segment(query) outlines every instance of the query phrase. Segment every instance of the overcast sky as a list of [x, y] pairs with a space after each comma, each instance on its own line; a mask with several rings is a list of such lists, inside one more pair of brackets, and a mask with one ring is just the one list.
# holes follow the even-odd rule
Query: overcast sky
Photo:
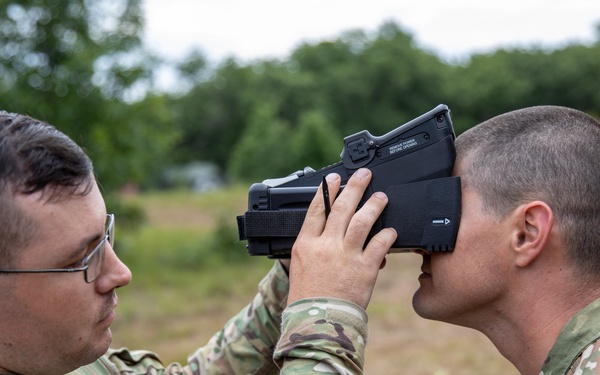
[[588, 42], [595, 40], [595, 25], [600, 22], [600, 0], [354, 0], [143, 0], [146, 19], [146, 40], [149, 46], [165, 57], [182, 58], [194, 45], [204, 51], [213, 62], [231, 56], [244, 60], [272, 57], [284, 58], [302, 41], [316, 42], [326, 39], [335, 39], [341, 32], [358, 28], [367, 31], [375, 31], [385, 20], [394, 20], [413, 35], [420, 48], [426, 48], [450, 59], [463, 57], [472, 53], [492, 50], [502, 46], [529, 46], [536, 44], [554, 47], [571, 41]]

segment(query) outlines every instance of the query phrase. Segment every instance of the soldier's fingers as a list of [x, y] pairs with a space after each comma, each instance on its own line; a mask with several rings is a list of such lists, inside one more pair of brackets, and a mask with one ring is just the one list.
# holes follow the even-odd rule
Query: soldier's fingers
[[397, 233], [395, 229], [391, 228], [385, 228], [372, 237], [366, 247], [363, 253], [363, 256], [369, 264], [378, 265], [379, 269], [382, 269], [385, 265], [385, 257], [397, 237]]
[[381, 214], [388, 202], [387, 196], [383, 192], [378, 192], [373, 194], [361, 208], [353, 216], [348, 226], [347, 232], [344, 238], [344, 247], [346, 251], [362, 252], [364, 245], [373, 225]]
[[[309, 207], [306, 216], [300, 231], [298, 237], [304, 236], [308, 236], [312, 237], [321, 235], [325, 226], [326, 219], [325, 208], [325, 204], [323, 194], [323, 186], [321, 183]], [[326, 176], [329, 193], [329, 206], [332, 205], [335, 198], [339, 191], [341, 182], [341, 177], [337, 174], [333, 173]]]
[[356, 171], [350, 178], [344, 189], [339, 196], [334, 202], [331, 208], [330, 216], [325, 229], [328, 232], [338, 238], [343, 238], [347, 231], [349, 225], [356, 212], [357, 207], [361, 200], [365, 191], [368, 186], [372, 176], [371, 171], [362, 167]]

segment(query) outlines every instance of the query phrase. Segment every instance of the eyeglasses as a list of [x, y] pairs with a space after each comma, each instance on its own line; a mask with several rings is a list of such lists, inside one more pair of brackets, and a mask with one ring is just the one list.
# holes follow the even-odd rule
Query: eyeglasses
[[82, 267], [72, 268], [49, 269], [29, 270], [0, 270], [0, 273], [44, 273], [75, 272], [84, 272], [84, 279], [86, 283], [92, 283], [100, 274], [102, 269], [107, 241], [112, 246], [114, 243], [114, 214], [107, 214], [105, 235], [91, 253], [82, 260]]

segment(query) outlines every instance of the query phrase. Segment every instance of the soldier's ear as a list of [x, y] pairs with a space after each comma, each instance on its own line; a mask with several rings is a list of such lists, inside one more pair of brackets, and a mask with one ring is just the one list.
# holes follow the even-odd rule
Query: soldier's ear
[[542, 254], [548, 243], [554, 223], [554, 216], [552, 210], [545, 202], [539, 201], [533, 201], [519, 206], [511, 213], [512, 222], [511, 243], [511, 247], [515, 256], [515, 264], [520, 267], [526, 267], [532, 264]]

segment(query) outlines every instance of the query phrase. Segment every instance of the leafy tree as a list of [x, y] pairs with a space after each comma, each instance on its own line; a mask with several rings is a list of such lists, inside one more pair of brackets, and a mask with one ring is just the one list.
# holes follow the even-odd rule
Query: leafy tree
[[315, 80], [320, 85], [320, 95], [336, 128], [343, 134], [350, 134], [367, 128], [374, 134], [383, 134], [400, 124], [433, 107], [445, 99], [444, 81], [449, 69], [438, 57], [419, 49], [415, 46], [411, 35], [392, 22], [386, 22], [379, 29], [375, 37], [370, 37], [360, 31], [347, 32], [339, 39], [333, 42], [326, 42], [313, 46], [306, 45], [298, 49], [292, 54], [292, 58], [298, 61], [301, 71], [309, 71], [316, 75]]
[[[305, 134], [322, 129], [317, 126], [307, 126], [307, 122], [325, 124], [342, 137], [367, 128], [373, 135], [381, 135], [441, 103], [449, 104], [458, 134], [475, 124], [500, 113], [530, 105], [545, 104], [567, 105], [591, 113], [600, 113], [600, 93], [598, 89], [600, 66], [600, 44], [596, 43], [589, 46], [573, 45], [557, 50], [536, 48], [496, 51], [490, 54], [472, 56], [469, 60], [455, 64], [444, 61], [434, 54], [418, 47], [410, 34], [393, 22], [385, 22], [375, 33], [353, 30], [341, 34], [339, 38], [314, 44], [304, 44], [295, 49], [288, 58], [281, 60], [260, 60], [244, 65], [230, 59], [213, 70], [207, 67], [205, 58], [200, 53], [183, 65], [194, 87], [189, 93], [174, 99], [178, 122], [183, 128], [177, 154], [183, 160], [200, 159], [213, 161], [224, 167], [238, 165], [232, 174], [253, 175], [247, 168], [262, 168], [253, 162], [240, 169], [238, 163], [230, 158], [233, 145], [250, 144], [249, 134], [259, 137], [254, 147], [259, 147], [260, 142], [272, 139], [266, 132], [279, 132], [266, 127], [259, 131], [249, 131], [248, 127], [257, 127], [256, 118], [266, 104], [270, 108], [262, 126], [283, 121], [292, 141], [281, 138], [280, 142], [291, 147], [285, 155], [289, 160], [281, 172], [288, 173], [290, 165], [321, 165], [318, 161], [303, 162], [302, 151], [294, 148], [311, 137]], [[277, 175], [274, 169], [269, 173], [258, 173], [260, 178]], [[336, 135], [334, 141], [339, 142], [340, 137]]]
[[[172, 100], [172, 106], [177, 124], [182, 130], [182, 136], [177, 144], [175, 150], [178, 162], [185, 162], [197, 160], [210, 161], [225, 169], [231, 156], [233, 146], [240, 138], [254, 102], [254, 74], [249, 67], [241, 67], [235, 60], [227, 60], [211, 73], [191, 69], [191, 74], [196, 77], [198, 83], [186, 94], [177, 97]], [[181, 67], [201, 66], [199, 61], [190, 60]], [[205, 74], [210, 76], [205, 80], [197, 78]]]
[[172, 113], [167, 110], [167, 97], [152, 95], [142, 101], [125, 105], [115, 105], [111, 110], [106, 112], [94, 128], [90, 129], [90, 137], [94, 142], [87, 147], [90, 154], [95, 155], [95, 169], [104, 187], [111, 189], [119, 188], [127, 183], [134, 183], [144, 186], [157, 180], [162, 171], [171, 162], [167, 156], [172, 151], [173, 145], [179, 138], [181, 133], [177, 128], [173, 126]]
[[599, 113], [600, 107], [600, 45], [589, 46], [571, 45], [559, 50], [549, 51], [536, 48], [525, 50], [500, 50], [491, 54], [474, 56], [463, 66], [456, 67], [451, 79], [452, 83], [448, 85], [451, 91], [449, 103], [455, 115], [455, 126], [459, 132], [484, 120], [501, 113], [528, 106], [541, 105], [562, 105], [578, 109], [590, 113]]
[[327, 116], [318, 110], [303, 112], [296, 130], [292, 133], [290, 147], [293, 165], [289, 166], [289, 172], [309, 166], [316, 170], [339, 161], [341, 151], [343, 147], [343, 137], [339, 135], [337, 131], [327, 119]]
[[[147, 177], [143, 171], [159, 164], [165, 155], [165, 145], [172, 136], [164, 137], [165, 131], [172, 132], [164, 101], [156, 98], [148, 99], [146, 105], [129, 103], [142, 99], [152, 84], [152, 70], [157, 61], [144, 52], [140, 37], [143, 25], [139, 0], [63, 0], [15, 0], [0, 3], [0, 108], [33, 116], [54, 124], [86, 148], [97, 165], [100, 180], [106, 187], [118, 187], [131, 179], [139, 183]], [[142, 130], [140, 114], [155, 127]], [[155, 143], [163, 146], [147, 147]], [[155, 154], [146, 153], [150, 148]]]
[[282, 177], [292, 172], [293, 162], [290, 157], [290, 131], [287, 123], [276, 117], [276, 106], [271, 103], [264, 103], [257, 106], [249, 119], [248, 124], [233, 150], [229, 165], [229, 171], [233, 177], [240, 178], [247, 181], [261, 181], [267, 178], [275, 178]]

